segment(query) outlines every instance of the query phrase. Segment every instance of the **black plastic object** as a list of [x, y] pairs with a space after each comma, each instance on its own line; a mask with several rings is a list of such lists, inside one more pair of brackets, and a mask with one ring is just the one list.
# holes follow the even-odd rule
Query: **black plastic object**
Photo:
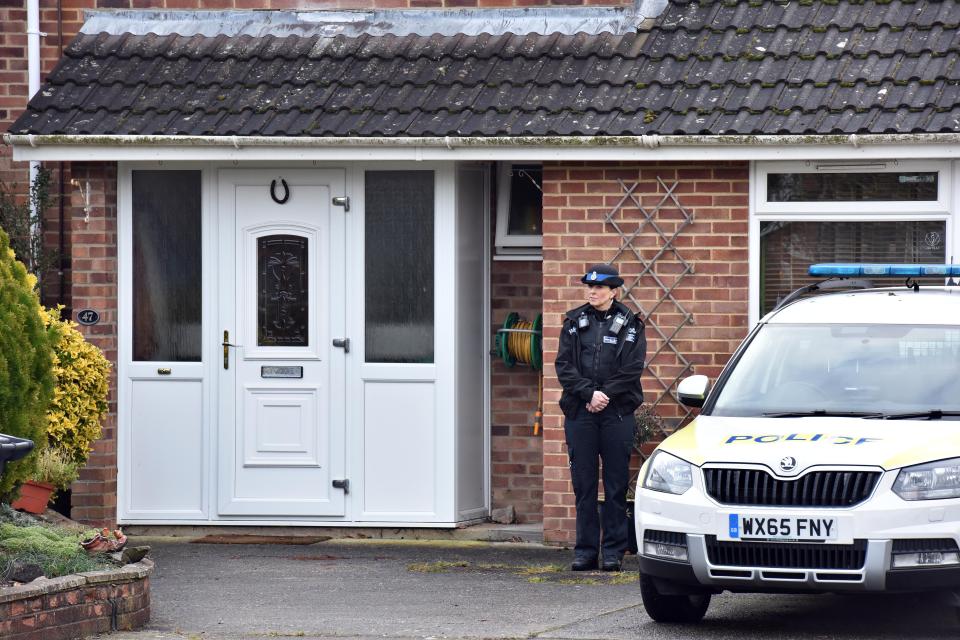
[[0, 434], [0, 474], [2, 476], [6, 463], [18, 460], [29, 454], [34, 449], [34, 443], [32, 440], [15, 437], [4, 434]]

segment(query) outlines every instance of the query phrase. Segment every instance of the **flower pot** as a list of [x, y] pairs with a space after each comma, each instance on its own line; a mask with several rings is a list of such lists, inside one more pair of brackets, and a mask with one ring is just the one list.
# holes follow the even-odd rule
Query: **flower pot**
[[52, 494], [55, 488], [52, 484], [30, 481], [25, 481], [20, 488], [20, 497], [10, 504], [13, 508], [35, 514], [42, 514], [46, 509]]

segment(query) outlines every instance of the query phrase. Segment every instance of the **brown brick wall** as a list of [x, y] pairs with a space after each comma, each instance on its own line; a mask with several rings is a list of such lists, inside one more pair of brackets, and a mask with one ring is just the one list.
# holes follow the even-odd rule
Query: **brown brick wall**
[[[99, 324], [80, 328], [88, 341], [100, 348], [111, 363], [117, 363], [117, 197], [116, 193], [117, 179], [116, 165], [104, 163], [73, 163], [72, 176], [85, 186], [89, 180], [92, 207], [87, 220], [80, 194], [74, 190], [67, 212], [67, 221], [73, 246], [71, 282], [74, 310], [89, 308], [100, 312]], [[79, 480], [72, 485], [72, 518], [98, 526], [111, 526], [116, 520], [117, 463], [116, 432], [116, 368], [111, 371], [109, 409], [102, 423], [103, 436], [95, 445]]]
[[[583, 293], [579, 278], [589, 264], [614, 260], [629, 286], [641, 272], [641, 263], [631, 251], [621, 252], [621, 239], [604, 217], [625, 195], [618, 178], [628, 187], [639, 182], [634, 192], [641, 206], [651, 211], [666, 193], [658, 177], [668, 186], [679, 181], [675, 194], [681, 205], [694, 213], [695, 223], [682, 232], [675, 242], [681, 255], [696, 269], [679, 284], [673, 295], [694, 316], [695, 324], [682, 329], [673, 340], [680, 352], [694, 364], [694, 372], [715, 377], [747, 331], [748, 281], [748, 163], [663, 163], [653, 164], [605, 163], [560, 163], [544, 165], [544, 307], [545, 415], [543, 490], [545, 540], [552, 542], [572, 542], [575, 528], [575, 511], [558, 400], [561, 392], [553, 368], [563, 312], [582, 303]], [[634, 242], [644, 260], [651, 260], [664, 244], [646, 223]], [[682, 268], [673, 253], [665, 252], [652, 269], [669, 288]], [[652, 362], [651, 369], [670, 381], [682, 371], [676, 356], [664, 350]], [[656, 305], [659, 291], [651, 275], [644, 275], [633, 292], [645, 310]], [[682, 317], [672, 303], [664, 302], [651, 317], [670, 336]], [[681, 213], [671, 202], [654, 216], [656, 223], [669, 238], [680, 225]], [[644, 219], [638, 208], [630, 204], [614, 215], [620, 226], [634, 233]], [[664, 390], [648, 373], [643, 380], [647, 403], [655, 400]], [[668, 397], [657, 408], [667, 418], [682, 415], [679, 407]], [[663, 342], [648, 326], [648, 362]]]
[[[67, 576], [55, 579], [39, 586], [34, 583], [7, 588], [0, 596], [0, 638], [7, 640], [66, 640], [119, 630], [132, 630], [142, 627], [150, 619], [150, 588], [149, 577], [134, 578], [122, 577], [110, 582], [104, 572], [95, 572], [88, 580], [81, 576]], [[145, 570], [129, 570], [142, 565], [136, 564], [110, 574], [141, 573]]]
[[[494, 509], [513, 505], [519, 523], [541, 522], [542, 518], [542, 436], [533, 434], [534, 414], [536, 410], [539, 373], [527, 365], [519, 364], [509, 367], [501, 358], [492, 357], [491, 396], [492, 400], [491, 425], [492, 505]], [[538, 261], [493, 261], [491, 269], [491, 305], [494, 334], [503, 324], [509, 313], [516, 312], [522, 318], [531, 322], [541, 313], [542, 289], [542, 263]]]

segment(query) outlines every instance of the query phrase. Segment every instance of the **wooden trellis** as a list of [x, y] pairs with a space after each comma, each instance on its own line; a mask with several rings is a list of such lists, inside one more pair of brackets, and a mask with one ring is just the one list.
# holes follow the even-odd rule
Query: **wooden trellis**
[[[665, 192], [654, 207], [648, 209], [644, 207], [635, 193], [640, 183], [636, 182], [628, 186], [622, 179], [617, 181], [625, 194], [605, 216], [605, 224], [610, 225], [621, 238], [620, 248], [610, 262], [614, 263], [626, 254], [632, 254], [642, 267], [640, 273], [629, 282], [625, 282], [625, 297], [643, 314], [648, 328], [660, 338], [660, 344], [654, 353], [648, 353], [647, 362], [652, 362], [667, 349], [674, 354], [682, 369], [675, 377], [661, 376], [653, 366], [647, 370], [662, 389], [650, 404], [655, 407], [668, 397], [672, 398], [684, 412], [681, 421], [690, 416], [692, 410], [680, 404], [676, 392], [676, 383], [693, 370], [693, 365], [674, 344], [674, 339], [684, 327], [695, 323], [693, 316], [674, 295], [674, 291], [687, 276], [694, 273], [694, 266], [681, 255], [675, 243], [680, 234], [695, 221], [693, 213], [681, 203], [675, 192], [680, 182], [675, 182], [668, 187], [658, 175], [657, 182]], [[649, 276], [659, 290], [658, 300], [648, 309], [644, 308], [635, 293], [645, 276]], [[677, 209], [682, 217], [673, 233], [668, 236], [657, 222], [657, 215], [667, 205]], [[661, 245], [652, 258], [646, 259], [635, 243], [646, 229], [652, 229]], [[671, 254], [681, 269], [671, 283], [664, 282], [655, 268], [658, 261]], [[628, 230], [616, 219], [618, 213], [629, 203], [636, 207], [642, 216], [635, 230]], [[680, 320], [676, 326], [665, 326], [655, 321], [654, 314], [665, 304], [670, 304], [679, 312]]]

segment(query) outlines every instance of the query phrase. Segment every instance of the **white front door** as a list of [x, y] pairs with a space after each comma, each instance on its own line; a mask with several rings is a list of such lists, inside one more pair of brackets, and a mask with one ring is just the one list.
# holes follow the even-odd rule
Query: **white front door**
[[331, 198], [345, 195], [345, 174], [342, 170], [275, 169], [221, 170], [218, 197], [220, 293], [218, 340], [223, 337], [222, 365], [219, 361], [218, 513], [233, 516], [343, 516], [346, 492], [342, 486], [345, 455], [345, 349], [332, 346], [333, 340], [344, 336], [345, 310], [345, 208], [332, 205]]

